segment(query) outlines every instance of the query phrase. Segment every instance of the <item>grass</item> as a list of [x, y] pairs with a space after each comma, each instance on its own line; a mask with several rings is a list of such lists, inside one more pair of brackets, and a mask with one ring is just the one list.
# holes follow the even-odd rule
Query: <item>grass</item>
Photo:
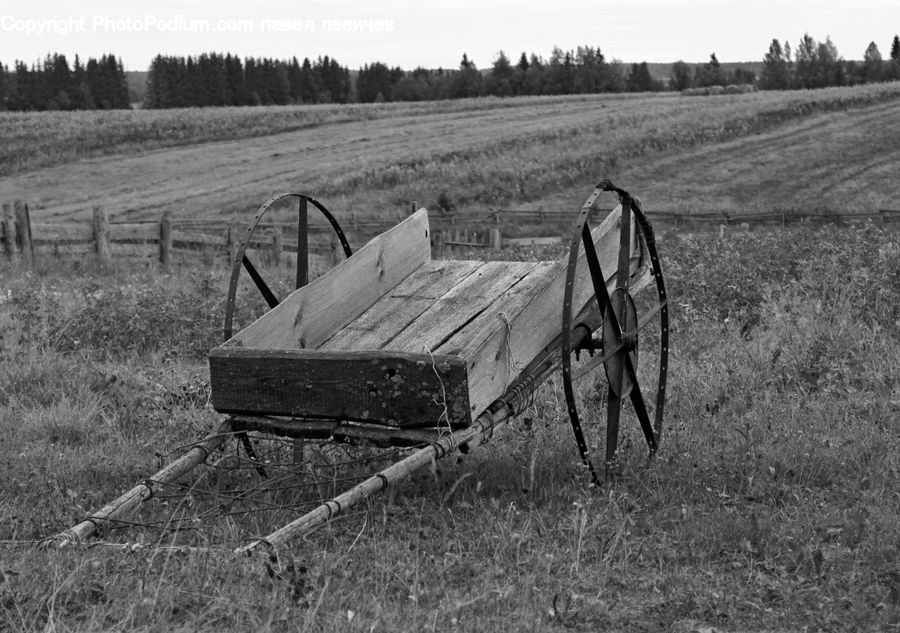
[[157, 219], [165, 208], [179, 216], [223, 219], [252, 210], [278, 190], [307, 190], [340, 214], [354, 213], [362, 219], [393, 218], [414, 200], [431, 208], [482, 211], [503, 206], [577, 210], [582, 192], [604, 176], [623, 186], [641, 190], [650, 210], [770, 211], [813, 206], [832, 211], [874, 210], [896, 206], [890, 170], [900, 143], [900, 83], [845, 88], [695, 98], [672, 94], [483, 99], [415, 104], [190, 110], [174, 112], [85, 113], [83, 122], [67, 114], [0, 115], [0, 137], [7, 152], [0, 164], [11, 166], [0, 186], [0, 198], [23, 197], [30, 203], [34, 222], [88, 218], [93, 204], [104, 203], [113, 219]]
[[[8, 176], [81, 158], [137, 153], [149, 149], [181, 146], [278, 134], [326, 125], [424, 115], [443, 115], [535, 105], [553, 106], [557, 104], [593, 100], [591, 96], [547, 97], [506, 100], [492, 98], [414, 103], [237, 107], [154, 110], [15, 113], [0, 112], [0, 139], [3, 149], [0, 159], [0, 176]], [[621, 101], [623, 96], [610, 96], [605, 101]]]
[[[471, 455], [447, 459], [279, 554], [236, 559], [223, 549], [285, 521], [218, 517], [201, 531], [158, 532], [137, 528], [106, 538], [144, 546], [43, 549], [31, 542], [65, 528], [135, 483], [215, 423], [208, 407], [204, 347], [215, 341], [225, 284], [224, 272], [198, 268], [169, 273], [114, 271], [4, 275], [0, 281], [0, 513], [0, 629], [19, 630], [577, 630], [896, 630], [900, 617], [900, 436], [898, 432], [900, 356], [900, 237], [870, 225], [710, 237], [663, 236], [661, 244], [673, 313], [673, 350], [667, 419], [661, 452], [648, 468], [637, 427], [629, 418], [622, 442], [626, 473], [615, 486], [591, 490], [570, 436], [559, 386], [546, 384], [523, 416]], [[185, 504], [150, 502], [141, 518], [198, 514], [200, 494]], [[213, 546], [206, 553], [166, 548], [172, 542]], [[519, 256], [561, 256], [552, 248]], [[232, 485], [213, 476], [208, 485]]]

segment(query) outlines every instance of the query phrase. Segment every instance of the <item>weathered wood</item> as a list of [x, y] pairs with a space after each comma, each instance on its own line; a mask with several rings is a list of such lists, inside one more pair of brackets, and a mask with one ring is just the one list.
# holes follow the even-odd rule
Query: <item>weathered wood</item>
[[[475, 416], [504, 391], [511, 382], [534, 356], [536, 352], [512, 346], [519, 342], [510, 336], [513, 323], [521, 317], [521, 313], [560, 271], [560, 264], [556, 262], [540, 262], [519, 282], [500, 294], [494, 303], [438, 347], [442, 354], [454, 355], [466, 360], [468, 371], [474, 372], [468, 378], [471, 412]], [[560, 311], [558, 298], [555, 304], [549, 303], [544, 305], [545, 311], [531, 326], [535, 337], [547, 344], [547, 334], [557, 335], [561, 327], [557, 315]], [[490, 339], [493, 345], [483, 344]]]
[[111, 257], [110, 252], [109, 227], [108, 215], [104, 207], [100, 206], [93, 206], [93, 213], [92, 222], [93, 236], [97, 257], [102, 264], [108, 263]]
[[19, 258], [18, 248], [15, 237], [16, 235], [14, 219], [11, 203], [3, 203], [0, 212], [0, 221], [3, 227], [3, 240], [4, 250], [9, 260], [15, 264]]
[[281, 304], [233, 337], [226, 345], [253, 348], [284, 349], [315, 349], [366, 310], [403, 280], [430, 259], [430, 248], [427, 212], [423, 209], [391, 229], [374, 238], [350, 258], [306, 286], [295, 291], [283, 300]]
[[275, 418], [271, 417], [235, 415], [231, 419], [234, 430], [266, 432], [273, 435], [298, 439], [333, 439], [339, 441], [348, 439], [363, 440], [377, 446], [414, 446], [436, 441], [445, 430], [436, 427], [421, 429], [388, 427], [370, 424], [351, 423], [333, 420], [311, 420]]
[[393, 426], [464, 426], [470, 423], [465, 363], [460, 358], [391, 352], [325, 352], [309, 350], [268, 350], [232, 348], [221, 346], [211, 350], [209, 357], [213, 406], [221, 413], [250, 413], [377, 422]]
[[[399, 482], [417, 470], [459, 450], [463, 450], [480, 445], [520, 410], [529, 395], [525, 390], [511, 390], [494, 402], [474, 420], [470, 427], [450, 433], [443, 433], [439, 440], [428, 446], [415, 451], [405, 458], [372, 476], [331, 500], [325, 502], [264, 538], [256, 540], [235, 550], [235, 554], [247, 554], [262, 545], [277, 548], [325, 523], [362, 500]], [[547, 359], [537, 359], [529, 369], [528, 380], [535, 385], [541, 382], [555, 369], [556, 363], [552, 355]], [[591, 334], [589, 330], [575, 328], [573, 345], [579, 345]]]
[[109, 223], [109, 242], [157, 242], [159, 238], [159, 225], [155, 222], [142, 222], [138, 223]]
[[499, 227], [492, 227], [490, 230], [490, 248], [495, 250], [499, 250], [503, 245], [503, 239], [502, 241], [501, 231]]
[[14, 224], [16, 228], [16, 241], [23, 260], [26, 264], [31, 265], [33, 258], [32, 229], [31, 227], [29, 209], [27, 204], [20, 200], [16, 200], [13, 204]]
[[271, 262], [273, 266], [280, 268], [282, 264], [282, 255], [284, 239], [284, 232], [282, 226], [276, 226], [271, 229], [272, 246], [271, 251]]
[[86, 223], [72, 223], [68, 224], [56, 223], [35, 223], [33, 226], [33, 241], [35, 244], [43, 242], [92, 242], [94, 238], [94, 232], [92, 224]]
[[238, 251], [240, 247], [240, 230], [233, 224], [228, 226], [226, 233], [226, 247], [228, 250], [229, 261], [233, 262], [236, 260]]
[[488, 310], [498, 297], [526, 276], [537, 264], [533, 262], [493, 262], [485, 262], [479, 269], [455, 286], [424, 312], [390, 342], [387, 349], [419, 353], [424, 351], [433, 353], [441, 344], [479, 315]]
[[94, 241], [80, 243], [52, 242], [36, 242], [34, 245], [34, 250], [36, 254], [82, 255], [96, 254], [96, 246]]
[[167, 209], [163, 213], [159, 225], [159, 261], [162, 266], [167, 266], [171, 263], [172, 240], [172, 216], [171, 211]]
[[110, 247], [110, 252], [113, 257], [137, 257], [158, 258], [158, 247], [155, 242], [143, 243], [115, 242], [111, 242]]
[[184, 455], [99, 510], [77, 525], [57, 535], [56, 539], [60, 546], [81, 542], [101, 529], [110, 527], [114, 522], [130, 513], [144, 501], [150, 498], [163, 486], [175, 482], [203, 462], [211, 452], [220, 448], [231, 435], [231, 428], [226, 420], [215, 431], [197, 443]]
[[[197, 245], [201, 247], [216, 247], [225, 248], [229, 246], [228, 235], [214, 235], [190, 231], [179, 230], [173, 227], [172, 236], [173, 247], [180, 244]], [[157, 224], [153, 224], [154, 234], [153, 240], [156, 241], [159, 237], [159, 229]]]
[[[440, 353], [457, 355], [467, 360], [470, 404], [475, 415], [503, 392], [517, 375], [518, 371], [559, 335], [561, 324], [561, 305], [566, 279], [566, 266], [558, 263], [555, 275], [547, 275], [547, 269], [533, 276], [536, 281], [545, 281], [543, 288], [531, 288], [526, 282], [521, 289], [513, 288], [503, 302], [502, 315], [498, 314], [499, 310], [486, 311], [452, 339], [437, 349]], [[596, 250], [608, 284], [613, 284], [618, 259], [619, 221], [621, 210], [618, 206], [592, 233]], [[577, 274], [574, 284], [573, 305], [579, 309], [593, 297], [590, 275], [582, 249], [577, 266]], [[632, 239], [631, 272], [638, 268], [640, 253], [637, 240]]]
[[523, 246], [543, 246], [557, 244], [565, 242], [567, 238], [561, 237], [525, 237], [521, 238], [507, 238], [503, 240], [505, 246], [514, 246], [518, 247]]
[[431, 260], [408, 277], [361, 315], [321, 346], [321, 350], [373, 350], [385, 348], [397, 335], [450, 290], [482, 266], [484, 262], [451, 260]]

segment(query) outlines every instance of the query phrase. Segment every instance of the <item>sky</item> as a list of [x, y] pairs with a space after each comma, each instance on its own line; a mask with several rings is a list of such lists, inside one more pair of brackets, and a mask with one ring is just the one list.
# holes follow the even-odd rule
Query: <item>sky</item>
[[418, 66], [456, 68], [464, 52], [480, 68], [489, 67], [502, 49], [514, 63], [522, 52], [549, 57], [554, 46], [570, 51], [582, 44], [600, 48], [607, 59], [627, 62], [706, 62], [714, 52], [720, 62], [761, 61], [773, 38], [795, 45], [806, 32], [819, 42], [829, 36], [843, 58], [860, 60], [869, 43], [874, 41], [886, 59], [894, 36], [900, 32], [900, 0], [457, 0], [384, 0], [377, 2], [338, 0], [243, 0], [157, 0], [151, 3], [132, 0], [0, 0], [0, 62], [10, 66], [16, 58], [30, 64], [52, 53], [64, 53], [70, 60], [112, 54], [122, 59], [126, 70], [146, 70], [155, 54], [188, 56], [211, 52], [281, 59], [327, 56], [352, 69], [377, 61], [410, 70]]

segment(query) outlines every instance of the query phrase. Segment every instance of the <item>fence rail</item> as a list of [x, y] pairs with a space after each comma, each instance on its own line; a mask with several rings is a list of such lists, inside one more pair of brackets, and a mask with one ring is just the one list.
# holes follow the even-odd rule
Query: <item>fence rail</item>
[[[3, 204], [0, 219], [0, 255], [8, 261], [29, 263], [37, 256], [94, 255], [102, 264], [114, 257], [156, 260], [167, 266], [175, 256], [195, 256], [199, 253], [234, 258], [245, 228], [217, 220], [176, 219], [167, 211], [156, 221], [110, 222], [103, 207], [94, 207], [92, 221], [79, 223], [31, 223], [28, 204], [18, 201]], [[549, 244], [561, 241], [559, 236], [523, 237], [506, 237], [502, 234], [507, 228], [515, 234], [531, 224], [539, 224], [562, 234], [575, 215], [572, 211], [503, 209], [477, 213], [432, 213], [434, 251], [441, 256], [460, 250]], [[900, 222], [900, 210], [882, 209], [873, 213], [818, 213], [801, 210], [735, 214], [708, 212], [684, 213], [669, 211], [652, 211], [648, 214], [655, 225], [678, 231], [701, 230], [705, 227], [716, 227], [720, 230], [751, 229], [756, 226], [785, 226], [801, 223], [845, 223], [872, 221], [883, 225]], [[250, 251], [275, 264], [298, 253], [297, 225], [281, 223], [260, 223], [249, 245]], [[313, 225], [308, 228], [313, 239], [309, 246], [311, 273], [329, 268], [341, 258], [340, 247], [330, 227]], [[394, 219], [360, 221], [353, 213], [342, 221], [354, 244], [382, 231], [394, 223]]]
[[[813, 211], [802, 209], [791, 209], [779, 211], [729, 213], [717, 211], [688, 212], [667, 210], [649, 210], [648, 215], [655, 224], [667, 225], [700, 225], [704, 224], [719, 225], [784, 225], [808, 222], [813, 223], [850, 223], [870, 220], [881, 224], [900, 222], [900, 210], [883, 209], [873, 212], [857, 212], [837, 213], [825, 211]], [[571, 210], [550, 209], [502, 209], [485, 212], [453, 213], [436, 212], [433, 220], [450, 228], [477, 223], [503, 225], [512, 222], [518, 223], [533, 222], [550, 224], [567, 223], [573, 220], [578, 213]]]
[[[0, 216], [0, 259], [28, 265], [36, 258], [43, 256], [78, 256], [93, 255], [103, 265], [115, 257], [151, 261], [157, 260], [163, 265], [169, 265], [175, 257], [193, 257], [199, 254], [234, 258], [245, 228], [217, 221], [177, 220], [167, 211], [156, 221], [128, 222], [110, 222], [106, 211], [101, 207], [94, 207], [92, 221], [76, 223], [32, 223], [27, 203], [2, 204]], [[279, 263], [292, 253], [295, 258], [298, 248], [296, 226], [274, 223], [260, 223], [248, 246], [250, 252], [270, 263]], [[340, 248], [335, 237], [323, 228], [310, 227], [310, 232], [321, 237], [312, 241], [309, 248], [311, 272], [329, 268], [337, 261]]]

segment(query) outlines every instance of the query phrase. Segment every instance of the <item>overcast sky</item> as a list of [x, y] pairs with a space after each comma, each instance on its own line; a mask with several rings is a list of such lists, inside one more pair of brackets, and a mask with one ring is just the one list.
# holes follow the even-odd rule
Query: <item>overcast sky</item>
[[149, 3], [132, 0], [1, 0], [0, 5], [0, 61], [10, 66], [16, 58], [31, 63], [52, 52], [85, 58], [111, 53], [123, 59], [126, 70], [146, 70], [154, 54], [189, 55], [211, 52], [283, 59], [328, 55], [352, 69], [377, 60], [409, 70], [417, 66], [456, 68], [464, 51], [479, 68], [488, 67], [501, 49], [515, 62], [522, 51], [548, 57], [554, 45], [568, 51], [580, 45], [599, 46], [606, 57], [627, 62], [705, 62], [713, 52], [721, 62], [760, 61], [773, 37], [794, 45], [807, 32], [819, 42], [829, 36], [844, 59], [861, 59], [868, 44], [874, 41], [887, 59], [894, 34], [900, 33], [900, 0], [495, 0], [384, 0], [380, 2], [337, 0], [256, 0], [248, 3], [231, 0], [158, 0]]

